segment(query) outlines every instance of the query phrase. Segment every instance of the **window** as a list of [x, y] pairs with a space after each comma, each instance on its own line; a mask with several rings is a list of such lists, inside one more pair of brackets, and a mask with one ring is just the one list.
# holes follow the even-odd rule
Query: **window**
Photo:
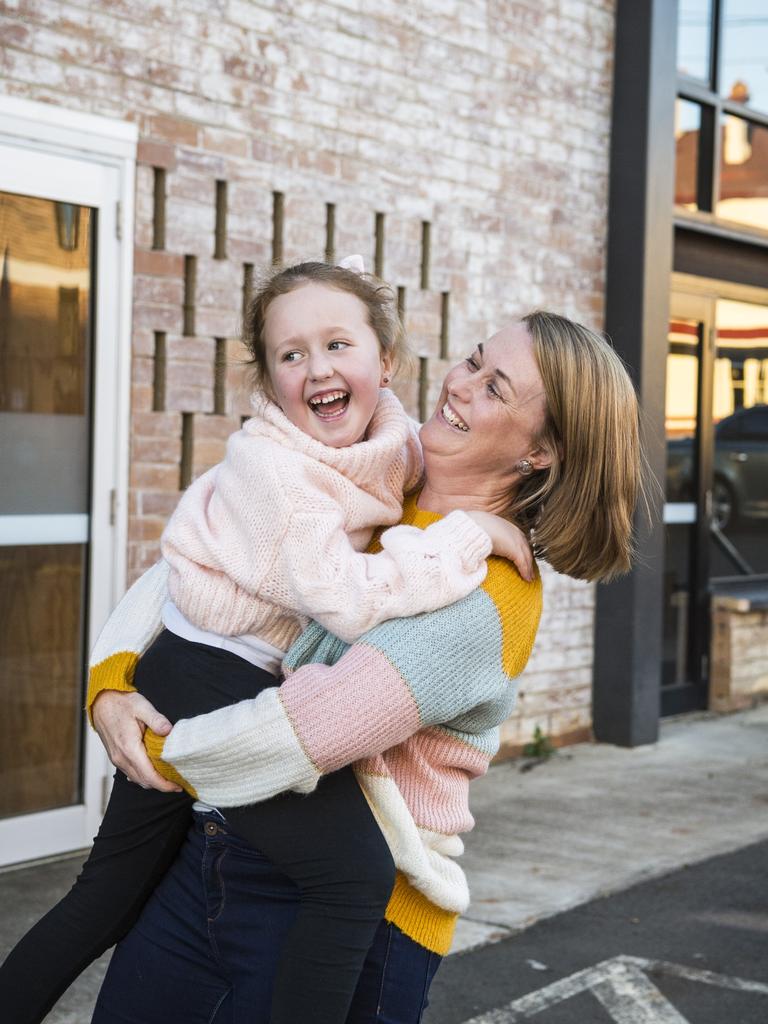
[[768, 114], [768, 9], [765, 0], [723, 0], [723, 8], [721, 34], [719, 90], [722, 96], [732, 99]]
[[711, 56], [712, 0], [680, 0], [678, 20], [678, 41], [677, 66], [679, 74], [706, 81], [710, 81]]
[[711, 0], [680, 0], [678, 19], [678, 93], [675, 122], [676, 167], [675, 206], [682, 215], [696, 210], [732, 224], [738, 230], [748, 229], [768, 235], [768, 59], [768, 8], [764, 0], [723, 0], [717, 5]]

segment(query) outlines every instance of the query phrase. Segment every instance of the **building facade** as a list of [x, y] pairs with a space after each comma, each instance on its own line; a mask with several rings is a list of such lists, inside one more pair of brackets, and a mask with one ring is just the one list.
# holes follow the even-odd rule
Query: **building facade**
[[[506, 752], [519, 751], [537, 728], [560, 744], [597, 736], [625, 744], [654, 739], [663, 681], [665, 709], [700, 706], [707, 693], [708, 587], [717, 567], [706, 561], [712, 523], [754, 572], [767, 568], [768, 548], [759, 528], [760, 496], [746, 479], [752, 455], [716, 441], [766, 398], [765, 268], [768, 99], [731, 52], [728, 25], [746, 17], [735, 0], [708, 4], [582, 0], [377, 4], [375, 14], [356, 2], [238, 0], [54, 4], [20, 0], [0, 5], [0, 430], [3, 485], [0, 500], [0, 852], [6, 863], [86, 845], [99, 819], [109, 768], [81, 713], [87, 650], [124, 588], [157, 558], [160, 533], [184, 486], [223, 456], [225, 441], [250, 410], [239, 328], [244, 302], [272, 260], [330, 259], [358, 251], [396, 291], [416, 357], [414, 371], [395, 385], [410, 413], [428, 416], [447, 368], [511, 316], [544, 306], [609, 330], [636, 377], [646, 411], [652, 464], [668, 488], [663, 521], [642, 531], [642, 563], [629, 580], [602, 589], [560, 577], [545, 567], [545, 613], [533, 657], [521, 681], [518, 709], [502, 730]], [[674, 44], [678, 22], [695, 30], [685, 75], [677, 79]], [[767, 32], [757, 4], [752, 34]]]

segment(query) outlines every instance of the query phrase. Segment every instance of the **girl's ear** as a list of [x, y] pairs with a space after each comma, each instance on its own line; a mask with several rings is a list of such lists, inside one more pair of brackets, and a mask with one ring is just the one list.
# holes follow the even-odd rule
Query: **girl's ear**
[[393, 361], [390, 353], [384, 352], [381, 356], [381, 368], [380, 387], [388, 387], [392, 379], [393, 373], [392, 367], [393, 365]]

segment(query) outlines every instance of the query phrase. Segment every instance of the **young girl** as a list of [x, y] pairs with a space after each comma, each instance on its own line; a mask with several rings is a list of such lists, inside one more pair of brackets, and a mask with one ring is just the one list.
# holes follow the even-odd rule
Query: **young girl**
[[[164, 560], [135, 585], [114, 613], [92, 655], [89, 707], [104, 688], [125, 689], [125, 654], [102, 658], [116, 629], [125, 637], [132, 604], [159, 588], [171, 595], [163, 610], [164, 631], [130, 646], [145, 652], [135, 667], [134, 686], [173, 721], [248, 698], [274, 683], [284, 653], [311, 617], [349, 643], [386, 618], [414, 615], [453, 603], [480, 585], [490, 550], [513, 557], [525, 576], [531, 573], [530, 553], [522, 533], [501, 519], [482, 513], [454, 512], [424, 531], [401, 525], [383, 533], [381, 554], [362, 554], [375, 526], [399, 521], [403, 491], [415, 486], [422, 470], [415, 430], [387, 386], [398, 360], [402, 333], [390, 290], [352, 268], [306, 263], [276, 273], [254, 298], [245, 329], [261, 389], [253, 399], [255, 415], [229, 441], [225, 461], [198, 479], [183, 496], [161, 539]], [[311, 800], [278, 799], [246, 808], [227, 809], [221, 827], [231, 827], [293, 880], [300, 891], [299, 915], [284, 945], [273, 997], [272, 1024], [298, 1024], [295, 993], [316, 995], [316, 1022], [343, 1022], [363, 962], [395, 881], [392, 857], [350, 769], [324, 780]], [[0, 997], [7, 1013], [6, 981], [13, 972], [15, 996], [10, 997], [11, 1022], [39, 1021], [76, 973], [129, 929], [147, 896], [172, 859], [186, 830], [191, 797], [140, 789], [118, 771], [104, 821], [82, 873], [69, 895], [17, 946], [0, 973]]]

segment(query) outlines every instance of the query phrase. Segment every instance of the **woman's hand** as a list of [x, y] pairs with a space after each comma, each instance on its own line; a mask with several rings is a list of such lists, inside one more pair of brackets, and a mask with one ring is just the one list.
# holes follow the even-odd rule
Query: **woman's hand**
[[167, 735], [173, 726], [147, 699], [137, 692], [128, 693], [105, 689], [95, 700], [92, 711], [94, 725], [112, 763], [125, 774], [129, 781], [137, 783], [146, 789], [152, 788], [165, 792], [181, 792], [180, 787], [162, 777], [153, 767], [143, 743], [144, 731], [148, 727], [159, 735]]
[[518, 527], [500, 516], [491, 513], [473, 510], [466, 513], [490, 536], [493, 554], [511, 561], [516, 567], [521, 577], [530, 583], [533, 579], [533, 554], [525, 533]]

